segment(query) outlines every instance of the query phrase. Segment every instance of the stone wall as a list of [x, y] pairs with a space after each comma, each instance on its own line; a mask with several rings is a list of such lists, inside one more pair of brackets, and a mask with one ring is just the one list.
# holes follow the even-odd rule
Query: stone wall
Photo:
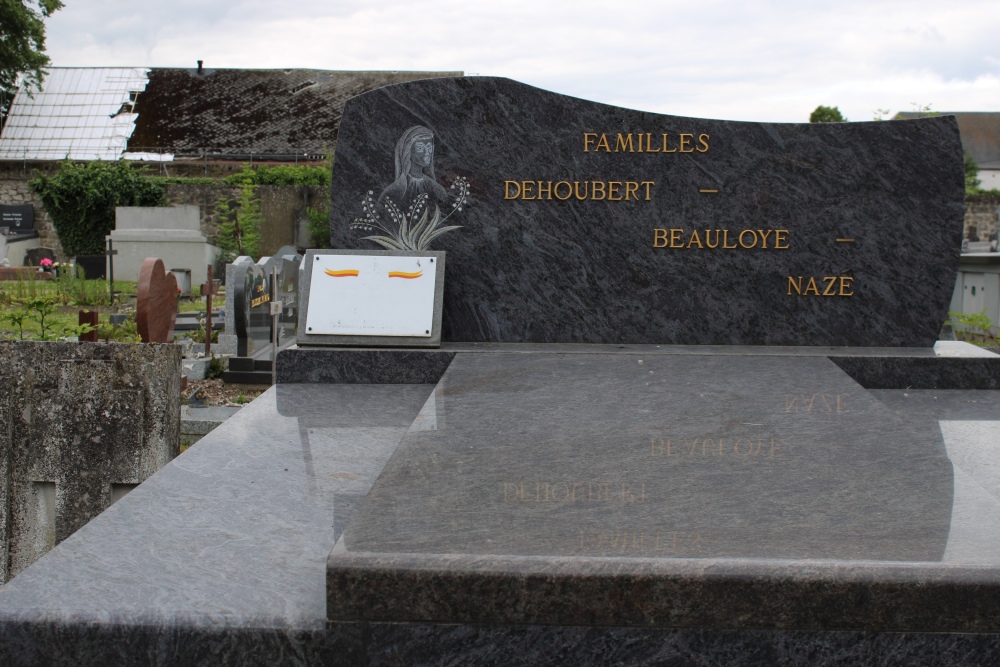
[[[165, 163], [148, 167], [147, 173], [168, 176], [220, 178], [217, 184], [185, 183], [166, 185], [166, 200], [171, 205], [196, 205], [201, 207], [201, 232], [212, 241], [217, 234], [218, 203], [224, 196], [231, 201], [239, 201], [241, 187], [223, 184], [221, 179], [242, 170], [243, 164], [238, 162], [204, 163]], [[327, 203], [327, 189], [319, 186], [259, 186], [258, 191], [264, 223], [262, 227], [261, 250], [265, 256], [285, 245], [300, 243], [304, 248], [307, 241], [296, 228], [304, 229], [305, 207], [320, 207]], [[0, 161], [0, 203], [11, 204], [33, 203], [35, 210], [35, 225], [41, 237], [41, 245], [54, 248], [59, 261], [70, 260], [63, 252], [50, 217], [40, 199], [29, 190], [28, 181], [40, 173], [53, 174], [58, 168], [59, 162], [26, 162]]]
[[0, 518], [0, 582], [6, 582], [178, 455], [179, 448], [181, 347], [175, 345], [0, 341]]
[[[300, 240], [304, 248], [306, 240], [296, 238], [296, 227], [305, 219], [307, 206], [317, 208], [326, 204], [327, 189], [320, 186], [259, 186], [257, 190], [263, 221], [261, 232], [261, 253], [266, 256], [287, 245], [294, 245]], [[166, 200], [172, 205], [197, 205], [201, 207], [201, 233], [212, 241], [218, 233], [218, 202], [227, 197], [231, 203], [238, 203], [241, 195], [241, 187], [220, 184], [177, 184], [167, 185]]]
[[998, 230], [998, 215], [1000, 215], [1000, 195], [967, 195], [965, 205], [965, 229], [963, 238], [973, 241], [989, 241]]

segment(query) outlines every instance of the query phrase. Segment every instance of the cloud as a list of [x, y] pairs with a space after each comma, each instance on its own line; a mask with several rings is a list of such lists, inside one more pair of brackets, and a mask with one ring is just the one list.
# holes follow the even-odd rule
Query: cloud
[[380, 2], [301, 0], [293, 4], [215, 0], [133, 1], [110, 0], [102, 3], [70, 3], [49, 21], [49, 50], [55, 65], [109, 65], [192, 66], [200, 58], [210, 67], [418, 70], [450, 70], [509, 77], [559, 92], [619, 105], [681, 115], [754, 120], [803, 121], [817, 104], [838, 105], [850, 118], [867, 119], [874, 108], [909, 109], [910, 102], [930, 103], [940, 110], [1000, 110], [1000, 50], [995, 39], [1000, 19], [991, 2], [863, 2], [852, 0], [821, 6], [798, 2], [733, 3], [710, 0], [701, 3], [580, 0], [572, 4], [515, 0], [490, 4], [442, 0], [422, 2]]

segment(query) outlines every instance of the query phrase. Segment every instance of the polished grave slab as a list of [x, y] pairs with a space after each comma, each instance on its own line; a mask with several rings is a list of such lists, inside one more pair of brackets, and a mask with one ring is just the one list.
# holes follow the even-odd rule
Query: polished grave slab
[[[332, 621], [380, 621], [808, 629], [996, 631], [1000, 626], [996, 594], [1000, 589], [1000, 544], [991, 515], [953, 507], [957, 483], [970, 492], [967, 478], [958, 481], [941, 432], [932, 421], [904, 419], [824, 357], [459, 353], [449, 366], [422, 415], [433, 412], [437, 427], [407, 433], [329, 558], [328, 613]], [[952, 440], [970, 440], [956, 431]]]
[[[488, 416], [478, 435], [543, 428], [544, 410], [532, 418], [529, 399], [522, 412], [505, 415], [505, 406], [520, 392], [541, 405], [557, 403], [562, 386], [550, 391], [539, 374], [522, 382], [487, 365], [482, 375], [454, 386], [448, 376], [437, 386], [297, 384], [275, 386], [0, 590], [0, 662], [7, 664], [450, 664], [602, 664], [674, 661], [761, 664], [896, 660], [902, 664], [989, 663], [1000, 651], [992, 626], [975, 620], [1000, 614], [963, 616], [981, 590], [995, 595], [1000, 508], [1000, 391], [869, 391], [884, 410], [870, 403], [864, 412], [895, 428], [944, 434], [895, 445], [894, 452], [919, 452], [932, 466], [929, 507], [942, 513], [925, 518], [934, 544], [926, 546], [900, 532], [893, 547], [921, 559], [925, 550], [939, 561], [786, 560], [761, 574], [759, 558], [718, 558], [560, 555], [542, 558], [573, 575], [579, 594], [581, 557], [627, 575], [655, 560], [665, 566], [654, 573], [692, 620], [689, 601], [706, 594], [733, 617], [732, 599], [747, 599], [742, 622], [722, 628], [717, 615], [694, 627], [660, 627], [327, 620], [327, 560], [345, 526], [358, 525], [358, 509], [379, 496], [376, 478], [397, 468], [397, 447], [404, 438], [434, 438], [462, 425], [460, 405]], [[917, 589], [942, 584], [945, 597], [936, 603], [912, 596], [914, 610], [929, 609], [948, 626], [949, 632], [892, 632], [838, 631], [836, 622], [820, 630], [767, 629], [759, 623], [761, 598], [783, 599], [776, 581], [792, 581], [791, 591], [813, 607], [829, 604], [833, 620], [843, 618], [843, 608], [886, 598], [871, 584], [846, 595], [837, 584], [865, 579], [906, 583], [896, 567], [918, 572]], [[650, 400], [665, 393], [645, 394], [645, 381], [622, 372], [610, 391], [590, 393], [600, 434], [625, 418], [603, 404], [622, 403], [641, 426], [662, 426], [671, 415]], [[468, 554], [417, 554], [418, 559], [437, 559], [445, 578], [463, 576], [476, 605], [498, 592], [481, 573], [470, 569]], [[427, 560], [405, 564], [406, 554], [382, 554], [398, 567], [424, 568], [400, 609], [427, 609]], [[583, 346], [562, 358], [619, 357], [648, 375], [652, 348], [587, 353]], [[535, 557], [513, 555], [486, 556], [498, 574], [539, 573], [523, 566]], [[705, 423], [722, 425], [728, 402], [721, 400], [693, 412]], [[945, 516], [940, 482], [952, 470], [951, 515]], [[852, 546], [880, 555], [884, 547], [869, 533]], [[536, 348], [518, 352], [528, 366], [549, 364]], [[740, 579], [758, 587], [755, 596], [731, 588], [735, 565]], [[583, 427], [557, 415], [549, 418], [552, 432]], [[595, 587], [594, 601], [619, 606], [623, 600]], [[720, 580], [735, 597], [716, 596], [704, 581]], [[546, 577], [518, 579], [522, 589], [550, 585]], [[756, 511], [774, 515], [768, 488]], [[650, 474], [647, 466], [622, 469], [637, 479]], [[912, 516], [889, 498], [892, 517]], [[773, 534], [755, 545], [780, 545], [782, 536]], [[491, 359], [494, 350], [454, 356]], [[488, 448], [489, 440], [468, 440], [468, 448]], [[564, 440], [557, 451], [573, 453], [574, 443]], [[708, 512], [706, 506], [685, 505], [694, 514]], [[454, 458], [452, 466], [469, 465], [465, 458]], [[565, 590], [549, 588], [556, 602]], [[573, 415], [590, 415], [579, 403]], [[462, 539], [482, 544], [482, 534]], [[750, 416], [738, 411], [725, 419]]]

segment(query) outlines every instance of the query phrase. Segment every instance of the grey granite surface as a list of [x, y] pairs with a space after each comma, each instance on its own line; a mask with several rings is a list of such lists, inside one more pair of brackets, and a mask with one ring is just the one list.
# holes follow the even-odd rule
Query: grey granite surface
[[349, 349], [341, 348], [301, 348], [295, 346], [278, 352], [276, 362], [276, 383], [353, 383], [376, 384], [436, 384], [456, 354], [454, 351], [436, 350]]
[[[326, 559], [338, 536], [380, 492], [371, 486], [389, 461], [388, 480], [411, 439], [466, 434], [467, 449], [450, 459], [431, 458], [419, 476], [441, 467], [460, 471], [481, 448], [499, 460], [515, 453], [490, 445], [501, 431], [524, 435], [544, 421], [543, 409], [511, 422], [504, 407], [546, 397], [545, 355], [514, 353], [531, 372], [489, 373], [457, 387], [446, 378], [436, 386], [297, 384], [276, 386], [0, 590], [0, 664], [205, 664], [468, 665], [745, 664], [994, 664], [1000, 649], [993, 627], [1000, 529], [1000, 391], [860, 391], [865, 419], [876, 417], [891, 445], [885, 450], [853, 451], [880, 473], [858, 484], [896, 489], [907, 473], [922, 481], [926, 508], [941, 505], [939, 476], [953, 480], [945, 540], [931, 527], [932, 546], [910, 544], [905, 531], [885, 532], [885, 541], [855, 542], [876, 552], [897, 549], [934, 551], [936, 560], [914, 561], [707, 559], [618, 556], [591, 558], [621, 582], [654, 560], [672, 570], [637, 594], [641, 597], [675, 587], [678, 615], [718, 614], [697, 604], [702, 591], [728, 609], [746, 608], [742, 629], [602, 627], [401, 622], [326, 622]], [[626, 422], [667, 394], [620, 387], [592, 403], [595, 423]], [[822, 355], [798, 360], [812, 370], [792, 375], [795, 383], [821, 382], [835, 388], [851, 381]], [[763, 630], [756, 614], [762, 612], [831, 620], [825, 631]], [[487, 612], [504, 602], [488, 600], [491, 581], [476, 574], [466, 580], [466, 595]], [[856, 627], [924, 627], [922, 632], [854, 632], [829, 630], [869, 613], [878, 617]], [[771, 477], [772, 483], [753, 504], [760, 516], [774, 516], [774, 497], [791, 483]], [[716, 362], [730, 377], [742, 363], [782, 365], [789, 360], [753, 354], [749, 362], [727, 355]], [[411, 588], [399, 611], [422, 608], [435, 581]], [[619, 364], [619, 355], [570, 354], [555, 355], [571, 363]], [[686, 364], [703, 355], [663, 355], [652, 361], [641, 355], [646, 373], [661, 364]], [[470, 430], [463, 413], [492, 404], [495, 415]], [[512, 556], [511, 568], [494, 570], [496, 581], [517, 576], [526, 556]], [[458, 355], [450, 373], [466, 363], [487, 363], [495, 354]], [[628, 441], [621, 442], [620, 471], [653, 474], [629, 466]], [[880, 516], [908, 514], [888, 493], [887, 509], [876, 508]], [[412, 508], [400, 507], [396, 529], [406, 536]], [[580, 568], [578, 556], [550, 559], [557, 567]], [[388, 554], [424, 568], [423, 554]], [[726, 576], [742, 590], [749, 596], [726, 597]], [[559, 443], [560, 451], [585, 450], [585, 440]], [[547, 428], [583, 429], [562, 416]], [[528, 591], [554, 583], [542, 577], [527, 580]], [[932, 512], [916, 519], [933, 526], [942, 520]], [[434, 576], [462, 575], [468, 562]], [[757, 395], [748, 405], [757, 405], [767, 393], [734, 385]], [[703, 414], [725, 414], [725, 400]], [[816, 489], [836, 487], [817, 475]], [[892, 600], [913, 599], [914, 606], [896, 607]], [[793, 596], [794, 590], [815, 592], [815, 598]], [[558, 587], [553, 602], [573, 591]], [[844, 432], [861, 433], [864, 419]], [[914, 460], [898, 462], [902, 451], [915, 455]], [[767, 599], [786, 600], [785, 612]], [[783, 627], [804, 627], [795, 618]], [[464, 607], [454, 617], [473, 615]], [[634, 353], [625, 358], [640, 368]]]
[[[950, 302], [961, 242], [964, 194], [961, 145], [955, 119], [947, 116], [886, 123], [771, 124], [710, 120], [653, 114], [573, 98], [501, 78], [471, 77], [408, 82], [353, 97], [345, 106], [331, 186], [331, 242], [337, 248], [379, 248], [369, 237], [395, 232], [399, 225], [385, 201], [392, 198], [404, 214], [422, 192], [441, 213], [443, 226], [457, 226], [426, 247], [448, 251], [449, 276], [446, 287], [442, 341], [815, 345], [930, 346], [938, 335]], [[645, 182], [641, 195], [624, 199], [520, 199], [510, 183], [541, 180], [565, 194], [574, 183]], [[742, 230], [787, 231], [788, 248], [654, 247], [657, 231], [676, 229], [686, 245], [696, 229], [700, 240], [726, 229], [733, 247]], [[412, 176], [413, 127], [433, 135], [433, 153], [419, 176]], [[819, 281], [817, 291], [838, 296], [790, 295], [789, 278]], [[651, 138], [657, 147], [668, 133], [671, 152], [638, 151], [638, 137]], [[610, 137], [610, 153], [585, 140], [585, 132]], [[633, 148], [615, 151], [618, 133], [631, 138]], [[691, 134], [691, 150], [679, 152], [679, 133]], [[852, 278], [848, 290], [822, 279]]]
[[335, 620], [818, 629], [1000, 631], [1000, 554], [981, 544], [945, 559], [950, 532], [956, 530], [954, 471], [938, 428], [913, 428], [824, 357], [497, 354], [458, 354], [437, 386], [435, 410], [444, 428], [409, 432], [329, 559], [328, 614]]
[[323, 563], [335, 540], [338, 512], [351, 508], [353, 499], [365, 494], [432, 390], [427, 386], [317, 385], [274, 386], [81, 530], [0, 589], [0, 625], [21, 621], [52, 624], [188, 626], [212, 629], [233, 628], [321, 630], [325, 624]]
[[278, 352], [276, 382], [434, 383], [438, 381], [455, 355], [469, 353], [638, 355], [828, 357], [865, 388], [890, 389], [900, 388], [995, 389], [1000, 381], [1000, 356], [967, 343], [952, 341], [938, 341], [933, 348], [884, 348], [822, 347], [675, 345], [603, 345], [581, 344], [483, 343], [446, 343], [438, 350], [391, 349], [383, 348], [292, 348]]

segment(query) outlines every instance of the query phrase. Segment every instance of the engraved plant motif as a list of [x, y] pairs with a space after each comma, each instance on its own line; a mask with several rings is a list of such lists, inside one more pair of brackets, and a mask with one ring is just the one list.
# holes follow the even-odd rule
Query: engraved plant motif
[[427, 250], [434, 239], [452, 230], [461, 229], [460, 225], [443, 226], [444, 222], [463, 207], [468, 200], [469, 186], [467, 179], [459, 176], [450, 187], [450, 210], [443, 217], [439, 206], [430, 203], [430, 196], [426, 193], [418, 194], [404, 213], [390, 197], [384, 197], [380, 205], [374, 200], [374, 192], [369, 189], [362, 202], [364, 216], [349, 224], [352, 230], [377, 231], [381, 233], [363, 237], [391, 250]]

